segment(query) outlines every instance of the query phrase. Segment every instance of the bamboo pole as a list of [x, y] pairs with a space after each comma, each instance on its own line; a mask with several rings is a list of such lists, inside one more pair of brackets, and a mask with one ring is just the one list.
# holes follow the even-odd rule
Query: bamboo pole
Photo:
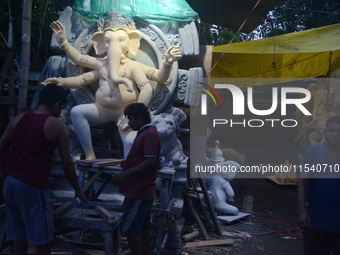
[[22, 52], [21, 61], [20, 81], [19, 94], [19, 98], [18, 113], [20, 113], [27, 110], [27, 92], [29, 72], [30, 62], [30, 55], [31, 35], [31, 31], [32, 9], [32, 0], [23, 0], [22, 27], [22, 47], [21, 54]]

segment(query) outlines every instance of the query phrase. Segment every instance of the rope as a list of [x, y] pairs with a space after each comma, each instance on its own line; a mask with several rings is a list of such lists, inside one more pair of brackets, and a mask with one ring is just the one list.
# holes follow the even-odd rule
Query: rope
[[250, 12], [247, 17], [241, 25], [238, 30], [234, 35], [232, 39], [229, 43], [224, 51], [212, 68], [208, 75], [207, 76], [209, 77], [216, 66], [221, 59], [223, 57], [230, 45], [238, 34], [246, 22], [257, 6], [260, 2], [262, 0], [258, 0], [256, 4], [255, 4], [253, 8]]
[[[266, 214], [253, 212], [249, 212], [249, 213], [262, 215], [263, 216], [267, 216], [273, 217], [278, 219], [263, 218], [261, 217], [254, 217], [248, 220], [245, 220], [238, 223], [230, 227], [236, 232], [243, 233], [245, 232], [251, 236], [272, 234], [283, 237], [290, 238], [302, 239], [302, 232], [304, 231], [294, 224], [288, 221], [292, 221], [296, 222], [293, 220], [277, 216], [274, 216]], [[260, 223], [273, 224], [280, 225], [278, 226], [270, 226], [263, 232], [252, 232], [252, 233], [244, 231], [237, 229], [238, 226], [249, 223], [253, 223], [252, 222]]]

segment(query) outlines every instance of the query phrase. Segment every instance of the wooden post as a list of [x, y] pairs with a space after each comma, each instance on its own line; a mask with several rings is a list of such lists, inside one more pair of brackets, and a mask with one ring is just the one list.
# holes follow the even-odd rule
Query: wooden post
[[112, 224], [116, 222], [115, 217], [115, 215], [114, 215], [103, 207], [99, 206], [96, 206], [96, 211], [107, 223]]
[[61, 217], [63, 215], [69, 211], [73, 208], [73, 203], [69, 202], [66, 202], [66, 203], [59, 207], [53, 212], [54, 220], [55, 221]]
[[18, 113], [24, 112], [27, 108], [27, 92], [28, 82], [30, 63], [30, 55], [31, 35], [31, 31], [32, 9], [32, 0], [23, 0], [22, 23], [22, 53], [21, 64], [20, 81], [19, 98]]
[[113, 253], [113, 233], [109, 232], [105, 232], [105, 255], [112, 255]]
[[209, 236], [199, 215], [195, 209], [193, 205], [189, 195], [185, 194], [183, 194], [184, 200], [190, 211], [194, 219], [197, 224], [199, 231], [203, 239], [207, 240], [208, 238], [209, 240]]
[[[10, 119], [15, 116], [15, 108], [18, 103], [18, 97], [15, 95], [14, 86], [13, 61], [14, 61], [16, 54], [16, 50], [12, 48], [0, 48], [0, 85], [0, 105], [8, 105], [8, 118]], [[4, 89], [6, 82], [8, 85], [8, 92], [5, 94]], [[5, 126], [0, 125], [0, 129], [5, 128]], [[5, 119], [1, 119], [0, 122], [4, 120]], [[7, 124], [7, 120], [4, 122]]]
[[202, 189], [203, 193], [206, 203], [208, 209], [211, 215], [211, 219], [213, 223], [215, 230], [215, 232], [218, 236], [223, 237], [219, 221], [218, 220], [210, 198], [206, 187], [205, 180], [201, 178], [198, 179], [198, 180]]

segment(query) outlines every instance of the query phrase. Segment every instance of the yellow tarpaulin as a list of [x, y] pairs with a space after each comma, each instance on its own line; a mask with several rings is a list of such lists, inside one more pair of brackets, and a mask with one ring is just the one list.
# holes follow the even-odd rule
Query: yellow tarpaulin
[[[213, 55], [212, 66], [218, 61], [211, 75], [212, 78], [276, 78], [275, 82], [286, 82], [288, 77], [294, 80], [323, 76], [327, 76], [331, 65], [331, 72], [340, 66], [340, 23], [337, 24], [309, 30], [302, 31], [264, 39], [231, 44], [222, 58], [220, 57], [228, 45], [217, 46], [213, 48]], [[265, 79], [255, 79], [259, 81], [253, 85], [264, 85]]]

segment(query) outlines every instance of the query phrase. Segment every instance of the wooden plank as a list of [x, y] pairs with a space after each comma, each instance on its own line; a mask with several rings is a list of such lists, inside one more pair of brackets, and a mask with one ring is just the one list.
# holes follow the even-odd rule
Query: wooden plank
[[86, 205], [86, 206], [90, 208], [93, 207], [100, 206], [110, 210], [115, 211], [115, 213], [118, 213], [118, 210], [120, 213], [120, 217], [122, 214], [121, 212], [122, 208], [122, 204], [120, 203], [118, 204], [108, 203], [93, 201], [88, 201]]
[[76, 163], [82, 166], [93, 166], [94, 163], [99, 162], [105, 162], [120, 163], [124, 160], [122, 159], [115, 159], [110, 158], [106, 159], [99, 159], [83, 160], [77, 160]]
[[219, 236], [222, 237], [222, 233], [219, 221], [217, 220], [217, 216], [213, 207], [212, 202], [208, 193], [205, 182], [206, 181], [201, 178], [198, 179], [200, 185], [203, 192], [203, 193], [207, 207], [210, 213], [211, 219], [213, 223], [215, 229], [215, 233]]
[[104, 160], [105, 159], [92, 159], [90, 160], [78, 160], [75, 162], [79, 165], [84, 166], [92, 166], [92, 164], [96, 162], [100, 162]]
[[61, 202], [53, 202], [53, 208], [57, 208], [63, 205], [65, 203]]
[[111, 177], [110, 179], [106, 180], [97, 191], [95, 194], [96, 197], [98, 198], [104, 190], [109, 183], [111, 183]]
[[96, 167], [101, 167], [110, 166], [114, 164], [119, 164], [124, 160], [120, 159], [110, 159], [112, 160], [100, 161], [93, 163], [93, 165], [91, 166]]
[[84, 250], [87, 251], [92, 255], [105, 255], [105, 251], [96, 250], [86, 249]]
[[252, 237], [248, 234], [244, 234], [233, 232], [222, 231], [222, 235], [224, 236], [237, 237], [245, 238], [246, 237]]
[[74, 253], [70, 252], [51, 252], [52, 255], [71, 255]]
[[128, 247], [126, 251], [125, 249], [122, 253], [122, 255], [130, 255], [131, 253]]
[[66, 203], [54, 210], [53, 214], [54, 218], [54, 220], [57, 220], [58, 219], [73, 208], [73, 203], [71, 202], [66, 202]]
[[100, 174], [104, 172], [104, 169], [102, 168], [103, 169], [99, 169], [88, 181], [81, 189], [82, 192], [85, 192], [94, 182]]
[[56, 245], [60, 248], [65, 251], [70, 251], [75, 254], [80, 255], [90, 255], [90, 253], [88, 253], [78, 248], [73, 245], [66, 242], [59, 238], [56, 238], [51, 242]]
[[245, 217], [247, 217], [251, 215], [250, 213], [238, 212], [238, 214], [236, 215], [222, 215], [217, 217], [218, 220], [223, 223], [227, 223], [229, 224], [235, 221], [237, 221]]
[[54, 236], [56, 237], [58, 236], [67, 234], [73, 232], [78, 231], [78, 229], [76, 228], [72, 228], [74, 229], [70, 228], [65, 229], [67, 228], [63, 228], [59, 230], [54, 230]]
[[109, 232], [106, 232], [105, 235], [105, 255], [112, 255], [113, 253], [113, 233]]
[[212, 240], [196, 242], [184, 243], [179, 246], [180, 249], [188, 248], [199, 247], [215, 246], [220, 245], [230, 245], [234, 243], [231, 239], [225, 239], [223, 240]]
[[116, 227], [112, 233], [112, 248], [113, 254], [122, 254], [122, 249], [120, 245], [120, 231], [119, 227], [120, 226]]
[[96, 206], [95, 211], [96, 209], [96, 211], [107, 223], [111, 224], [115, 222], [116, 220], [115, 221], [115, 216], [110, 212], [103, 207], [99, 206]]
[[183, 194], [183, 197], [187, 206], [188, 206], [190, 211], [196, 222], [198, 226], [198, 228], [203, 238], [206, 240], [210, 237], [209, 236], [205, 228], [201, 219], [193, 206], [192, 202], [190, 198], [187, 194]]

